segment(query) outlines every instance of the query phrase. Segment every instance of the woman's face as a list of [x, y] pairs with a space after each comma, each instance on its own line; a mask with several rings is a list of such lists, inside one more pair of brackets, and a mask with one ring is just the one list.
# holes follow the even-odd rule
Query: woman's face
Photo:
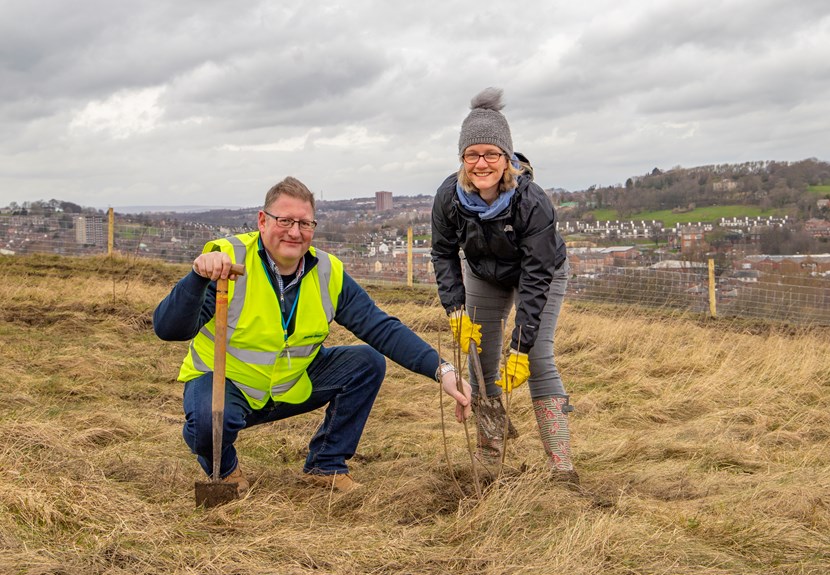
[[[476, 144], [466, 148], [462, 160], [466, 174], [479, 191], [480, 195], [485, 199], [491, 199], [497, 196], [500, 182], [507, 167], [507, 158], [499, 147], [491, 144]], [[491, 163], [485, 159], [485, 154], [499, 154], [497, 160]]]

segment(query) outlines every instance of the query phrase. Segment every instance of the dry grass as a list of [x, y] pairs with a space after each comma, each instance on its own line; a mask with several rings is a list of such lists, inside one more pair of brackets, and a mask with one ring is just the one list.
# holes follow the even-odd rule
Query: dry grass
[[[720, 322], [566, 304], [557, 337], [557, 355], [576, 408], [572, 423], [576, 461], [584, 485], [580, 493], [546, 482], [541, 449], [526, 388], [515, 393], [511, 411], [521, 434], [508, 456], [511, 465], [525, 469], [490, 485], [480, 500], [473, 495], [462, 425], [446, 425], [454, 473], [464, 482], [467, 495], [459, 495], [444, 457], [437, 384], [392, 365], [351, 468], [368, 489], [342, 497], [308, 489], [297, 479], [308, 440], [321, 415], [312, 414], [242, 432], [239, 444], [243, 467], [254, 483], [247, 498], [211, 511], [193, 507], [193, 484], [201, 472], [181, 439], [180, 385], [174, 381], [185, 345], [159, 342], [151, 332], [151, 312], [187, 267], [142, 261], [37, 257], [1, 258], [0, 310], [3, 357], [0, 374], [0, 574], [340, 574], [731, 573], [822, 574], [830, 572], [830, 348], [826, 332]], [[446, 327], [433, 290], [370, 289], [376, 300], [435, 344]], [[348, 333], [336, 329], [336, 342], [351, 341]]]

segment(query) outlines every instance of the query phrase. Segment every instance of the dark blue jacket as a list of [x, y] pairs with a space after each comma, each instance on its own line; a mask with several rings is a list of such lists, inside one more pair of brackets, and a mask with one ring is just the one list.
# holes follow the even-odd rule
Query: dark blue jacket
[[[439, 357], [436, 351], [399, 320], [380, 309], [363, 288], [344, 272], [343, 286], [337, 306], [334, 321], [382, 354], [405, 368], [430, 378], [434, 378], [439, 362]], [[191, 271], [175, 285], [171, 292], [156, 308], [153, 315], [154, 332], [164, 341], [189, 341], [215, 314], [216, 283]], [[299, 292], [299, 283], [285, 292], [285, 307], [290, 310]], [[305, 281], [307, 274], [317, 263], [317, 258], [306, 252], [304, 265], [306, 273], [300, 281]], [[293, 333], [295, 321], [302, 321], [301, 317], [293, 317], [288, 331]], [[274, 317], [276, 323], [280, 318]]]

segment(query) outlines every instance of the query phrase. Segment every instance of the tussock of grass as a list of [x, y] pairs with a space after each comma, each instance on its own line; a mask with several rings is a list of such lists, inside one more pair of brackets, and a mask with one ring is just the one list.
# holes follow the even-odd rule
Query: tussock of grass
[[[505, 475], [487, 479], [482, 497], [476, 497], [462, 426], [448, 420], [446, 430], [451, 468], [445, 459], [436, 384], [391, 364], [351, 470], [367, 488], [343, 496], [308, 488], [299, 478], [308, 440], [322, 417], [318, 412], [242, 432], [238, 443], [243, 469], [253, 485], [248, 497], [211, 511], [193, 507], [193, 484], [202, 474], [181, 438], [181, 385], [174, 381], [186, 345], [160, 342], [151, 334], [151, 310], [188, 268], [141, 260], [35, 256], [2, 260], [0, 331], [3, 345], [0, 390], [0, 573], [53, 574], [307, 574], [572, 573], [820, 574], [830, 571], [830, 348], [826, 331], [718, 321], [632, 309], [565, 305], [557, 336], [557, 358], [576, 410], [572, 418], [573, 449], [583, 486], [575, 491], [549, 481], [526, 388], [514, 393], [510, 413], [521, 436], [510, 444]], [[369, 286], [372, 298], [450, 356], [446, 319], [433, 290]], [[353, 342], [351, 334], [336, 327], [332, 342]]]

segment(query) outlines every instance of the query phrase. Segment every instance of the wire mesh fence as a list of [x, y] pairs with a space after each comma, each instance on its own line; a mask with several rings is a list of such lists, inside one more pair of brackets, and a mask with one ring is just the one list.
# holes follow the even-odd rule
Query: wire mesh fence
[[711, 287], [707, 270], [697, 268], [679, 271], [629, 266], [623, 267], [605, 266], [584, 277], [577, 276], [570, 279], [568, 299], [633, 305], [681, 310], [724, 317], [736, 317], [772, 320], [802, 325], [830, 325], [830, 281], [823, 278], [762, 273], [751, 281], [740, 280], [729, 270], [723, 270]]
[[[567, 294], [568, 300], [660, 308], [729, 317], [771, 320], [801, 325], [830, 325], [830, 280], [805, 274], [786, 275], [762, 271], [750, 277], [730, 269], [721, 269], [712, 282], [705, 265], [662, 269], [630, 262], [623, 266], [611, 265], [592, 266], [590, 273], [574, 273], [570, 279]], [[64, 214], [56, 217], [0, 215], [0, 254], [9, 256], [37, 253], [49, 253], [69, 256], [100, 255], [112, 251], [125, 256], [151, 258], [174, 263], [190, 263], [206, 243], [213, 239], [247, 231], [252, 228], [233, 228], [178, 222], [173, 225], [162, 222], [113, 220], [111, 229], [106, 216], [80, 216]], [[400, 240], [370, 240], [356, 234], [350, 241], [328, 241], [323, 233], [317, 233], [313, 245], [340, 258], [351, 276], [363, 282], [413, 285], [435, 290], [435, 278], [428, 246], [413, 247]]]

